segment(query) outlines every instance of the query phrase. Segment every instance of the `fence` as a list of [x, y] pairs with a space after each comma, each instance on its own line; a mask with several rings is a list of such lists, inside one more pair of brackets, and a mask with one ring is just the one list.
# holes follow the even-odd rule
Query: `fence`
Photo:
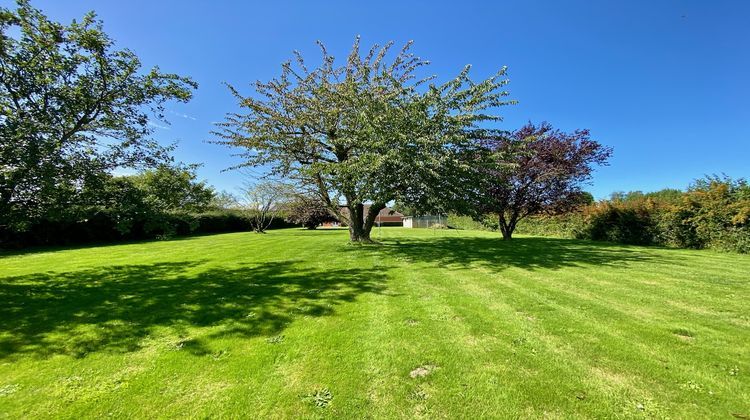
[[447, 221], [447, 217], [442, 215], [429, 215], [427, 216], [415, 216], [405, 217], [403, 221], [404, 227], [409, 228], [429, 228], [434, 227], [438, 225], [445, 225]]

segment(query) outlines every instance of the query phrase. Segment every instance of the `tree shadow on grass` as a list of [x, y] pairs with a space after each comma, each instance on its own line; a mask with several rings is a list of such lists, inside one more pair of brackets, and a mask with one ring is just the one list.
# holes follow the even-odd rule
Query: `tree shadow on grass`
[[60, 354], [80, 357], [98, 351], [127, 352], [139, 350], [157, 329], [164, 327], [182, 339], [170, 344], [197, 354], [206, 354], [206, 350], [199, 340], [191, 339], [187, 331], [192, 327], [208, 327], [208, 337], [231, 335], [246, 337], [277, 335], [296, 318], [332, 315], [336, 304], [353, 301], [363, 293], [385, 293], [385, 271], [381, 266], [377, 271], [354, 268], [308, 269], [294, 262], [270, 262], [230, 269], [214, 268], [198, 271], [203, 261], [193, 262], [169, 262], [140, 265], [124, 265], [61, 273], [48, 272], [0, 279], [0, 358], [26, 354], [44, 357]]
[[[444, 266], [454, 266], [460, 268], [468, 266], [479, 266], [500, 271], [508, 268], [515, 267], [529, 270], [540, 269], [557, 269], [576, 266], [623, 266], [629, 263], [650, 261], [656, 257], [642, 249], [620, 245], [568, 239], [529, 237], [522, 237], [507, 241], [493, 237], [438, 236], [440, 237], [404, 238], [384, 241], [381, 247], [361, 248], [366, 251], [384, 253], [390, 256], [417, 262], [431, 262]], [[664, 257], [660, 255], [659, 260], [663, 262]]]

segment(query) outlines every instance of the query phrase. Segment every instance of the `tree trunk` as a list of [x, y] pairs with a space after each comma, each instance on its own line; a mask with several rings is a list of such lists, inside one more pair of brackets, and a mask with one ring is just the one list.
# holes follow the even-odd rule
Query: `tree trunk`
[[359, 204], [349, 205], [347, 206], [350, 213], [350, 222], [349, 226], [350, 240], [352, 242], [365, 243], [372, 243], [371, 236], [371, 231], [374, 225], [376, 219], [380, 211], [385, 208], [385, 204], [379, 203], [375, 203], [370, 206], [367, 215], [364, 214], [364, 206], [360, 202]]
[[504, 228], [501, 228], [502, 236], [503, 236], [503, 240], [509, 241], [512, 240], [512, 231], [508, 230]]
[[507, 222], [504, 215], [502, 213], [499, 217], [499, 227], [503, 237], [503, 240], [507, 241], [512, 240], [512, 234], [515, 228], [516, 220], [511, 219], [510, 223]]
[[363, 230], [366, 236], [367, 242], [373, 242], [370, 238], [371, 232], [375, 222], [381, 210], [385, 208], [385, 204], [379, 203], [374, 203], [370, 206], [364, 221], [364, 228]]
[[347, 207], [349, 211], [349, 226], [350, 242], [370, 242], [369, 233], [365, 234], [363, 215], [364, 207], [362, 203], [356, 203], [354, 204], [348, 204]]
[[350, 241], [352, 242], [367, 243], [371, 242], [370, 235], [369, 237], [369, 232], [365, 231], [362, 222], [356, 223], [353, 222], [349, 227]]
[[5, 180], [5, 185], [0, 186], [0, 227], [10, 227], [12, 220], [11, 212], [12, 208], [11, 202], [15, 188], [14, 180], [12, 175]]

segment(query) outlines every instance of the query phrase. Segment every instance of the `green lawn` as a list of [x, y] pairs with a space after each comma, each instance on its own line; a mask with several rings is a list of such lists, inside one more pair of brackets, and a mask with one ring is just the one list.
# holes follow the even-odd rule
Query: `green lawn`
[[439, 231], [390, 228], [372, 234], [383, 246], [348, 246], [346, 231], [273, 230], [267, 234], [237, 233], [166, 241], [13, 254], [0, 257], [0, 417], [233, 417], [244, 416], [283, 417], [615, 417], [726, 418], [750, 416], [750, 256], [695, 251], [621, 246], [559, 239], [519, 238], [507, 244], [495, 234], [466, 231]]

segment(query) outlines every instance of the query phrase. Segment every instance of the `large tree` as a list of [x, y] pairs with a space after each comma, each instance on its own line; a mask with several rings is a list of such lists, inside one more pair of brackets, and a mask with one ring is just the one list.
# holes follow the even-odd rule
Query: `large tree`
[[113, 42], [103, 30], [102, 24], [92, 12], [67, 25], [51, 21], [40, 11], [32, 7], [27, 0], [18, 0], [16, 10], [0, 8], [0, 228], [18, 227], [36, 218], [45, 216], [56, 210], [63, 210], [72, 203], [84, 184], [101, 179], [101, 174], [114, 168], [147, 166], [166, 160], [168, 150], [151, 138], [153, 128], [149, 118], [164, 119], [163, 103], [170, 100], [188, 101], [197, 85], [189, 78], [162, 72], [157, 67], [142, 73], [139, 58], [128, 49], [116, 49]]
[[156, 168], [143, 171], [137, 175], [131, 177], [138, 187], [145, 192], [148, 198], [150, 207], [162, 211], [173, 211], [177, 210], [199, 212], [209, 208], [215, 195], [215, 191], [203, 181], [198, 181], [196, 171], [199, 165], [160, 165]]
[[[590, 179], [594, 166], [606, 164], [612, 150], [591, 139], [588, 130], [578, 130], [568, 133], [555, 129], [547, 122], [537, 126], [530, 123], [502, 138], [485, 142], [492, 155], [499, 157], [501, 165], [478, 167], [477, 173], [483, 173], [483, 190], [478, 207], [479, 213], [483, 215], [494, 214], [498, 219], [499, 227], [504, 239], [510, 240], [518, 222], [529, 216], [542, 213], [553, 214], [564, 212], [587, 201], [589, 197], [580, 187]], [[510, 161], [511, 165], [507, 166], [509, 156], [515, 156]]]
[[[436, 187], [459, 176], [451, 176], [466, 166], [460, 156], [475, 145], [477, 139], [491, 135], [491, 131], [480, 127], [482, 123], [501, 119], [487, 110], [511, 103], [502, 88], [507, 82], [504, 69], [486, 80], [476, 83], [470, 81], [468, 65], [457, 77], [442, 85], [428, 84], [432, 77], [418, 78], [419, 70], [428, 63], [409, 52], [411, 42], [398, 52], [391, 54], [391, 42], [381, 48], [377, 44], [361, 56], [358, 37], [344, 64], [339, 66], [321, 43], [322, 64], [311, 70], [299, 53], [295, 53], [296, 61], [282, 64], [281, 76], [268, 82], [256, 82], [254, 96], [244, 96], [230, 86], [244, 112], [230, 114], [217, 132], [217, 142], [243, 149], [244, 166], [269, 168], [269, 175], [290, 178], [320, 198], [332, 213], [349, 226], [350, 239], [355, 242], [370, 242], [370, 232], [379, 211], [391, 200], [428, 203], [425, 197], [436, 193]], [[364, 203], [372, 204], [364, 215]]]

